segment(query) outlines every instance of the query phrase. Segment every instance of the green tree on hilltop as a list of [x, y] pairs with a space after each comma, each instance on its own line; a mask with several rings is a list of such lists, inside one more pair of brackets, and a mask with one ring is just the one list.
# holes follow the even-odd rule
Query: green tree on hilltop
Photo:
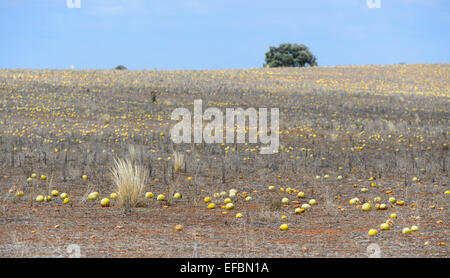
[[266, 55], [264, 67], [303, 67], [307, 65], [312, 66], [317, 66], [317, 57], [310, 51], [308, 47], [302, 44], [296, 44], [284, 43], [277, 47], [271, 46], [269, 50], [265, 55]]

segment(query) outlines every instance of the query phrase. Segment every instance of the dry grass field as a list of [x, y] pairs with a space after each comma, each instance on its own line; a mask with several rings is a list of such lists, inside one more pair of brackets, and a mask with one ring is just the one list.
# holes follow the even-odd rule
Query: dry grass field
[[[450, 177], [450, 64], [419, 65], [362, 66], [200, 71], [0, 70], [0, 257], [227, 257], [448, 257], [450, 240]], [[194, 99], [203, 99], [203, 107], [217, 107], [223, 110], [232, 107], [275, 107], [280, 109], [280, 148], [278, 154], [260, 155], [260, 144], [175, 144], [170, 140], [171, 114], [175, 108], [185, 107], [192, 110]], [[132, 182], [124, 176], [113, 177], [114, 159], [129, 160]], [[122, 181], [137, 195], [130, 202], [116, 186]], [[50, 201], [37, 202], [37, 195], [48, 196], [54, 189], [59, 193]], [[403, 228], [417, 226], [419, 230], [403, 235]], [[225, 198], [232, 200], [234, 210], [223, 207]], [[103, 208], [99, 201], [108, 197], [111, 205]], [[213, 209], [207, 209], [206, 196], [217, 206]], [[92, 192], [100, 193], [92, 201], [87, 196]], [[370, 204], [372, 210], [362, 211], [364, 203]], [[67, 193], [66, 205], [60, 197], [60, 193]], [[145, 198], [145, 192], [153, 192], [154, 198]], [[159, 194], [164, 194], [167, 200], [157, 201]], [[369, 236], [369, 229], [376, 229], [378, 234]], [[282, 224], [289, 225], [286, 231], [279, 230]], [[110, 193], [118, 193], [118, 199], [111, 198]], [[385, 222], [389, 230], [379, 228]], [[174, 193], [180, 193], [182, 198], [174, 198]]]

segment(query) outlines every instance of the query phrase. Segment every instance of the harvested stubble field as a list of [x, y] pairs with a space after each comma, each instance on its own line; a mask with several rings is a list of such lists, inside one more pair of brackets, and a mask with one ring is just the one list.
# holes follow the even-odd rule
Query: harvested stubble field
[[[448, 257], [450, 240], [449, 217], [449, 176], [450, 65], [407, 65], [199, 71], [114, 71], [0, 70], [0, 257], [66, 257], [76, 254], [75, 244], [79, 245], [81, 257], [365, 257], [370, 256], [393, 257]], [[175, 144], [170, 141], [171, 113], [176, 108], [185, 107], [192, 110], [194, 99], [202, 99], [204, 108], [211, 106], [221, 108], [275, 107], [280, 109], [280, 148], [277, 154], [261, 155], [259, 144]], [[138, 207], [126, 210], [113, 198], [110, 207], [101, 207], [99, 200], [117, 191], [110, 170], [116, 158], [129, 158], [147, 168], [149, 177], [144, 192], [153, 192], [155, 198], [139, 200]], [[64, 205], [58, 195], [48, 202], [36, 202], [36, 195], [48, 196], [52, 190], [67, 193], [70, 202]], [[237, 189], [233, 211], [221, 208], [226, 197], [214, 194]], [[178, 172], [174, 170], [174, 152], [184, 155]], [[294, 210], [308, 203], [311, 198], [318, 203], [295, 215]], [[401, 234], [404, 227], [418, 226], [419, 230], [408, 235]], [[204, 199], [209, 196], [216, 205], [216, 209], [208, 209]], [[92, 201], [86, 198], [93, 191], [99, 192], [100, 199]], [[388, 221], [390, 231], [382, 231], [379, 225]], [[371, 203], [371, 211], [362, 211], [365, 202]], [[156, 201], [158, 194], [165, 194], [167, 201]], [[378, 235], [368, 236], [369, 229], [377, 229]], [[376, 209], [378, 203], [388, 205], [386, 210]], [[176, 191], [182, 194], [182, 199], [171, 198]], [[289, 230], [280, 231], [281, 224], [288, 224]], [[178, 223], [184, 228], [180, 231], [173, 230]], [[392, 197], [405, 202], [389, 202]], [[288, 198], [289, 202], [282, 205], [281, 198]], [[17, 191], [24, 191], [24, 196], [18, 198]], [[297, 198], [298, 192], [304, 192], [304, 198]], [[398, 218], [389, 219], [393, 212]]]

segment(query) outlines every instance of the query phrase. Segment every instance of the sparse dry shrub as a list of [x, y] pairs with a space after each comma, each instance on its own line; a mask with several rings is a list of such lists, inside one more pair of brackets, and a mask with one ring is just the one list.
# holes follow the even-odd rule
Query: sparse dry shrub
[[173, 196], [175, 193], [178, 186], [178, 182], [171, 182], [167, 184], [168, 197], [167, 195], [168, 204], [170, 205], [172, 204], [174, 200]]
[[114, 165], [111, 170], [114, 182], [116, 186], [119, 198], [119, 203], [121, 206], [126, 208], [137, 207], [139, 204], [144, 192], [144, 188], [147, 181], [148, 173], [147, 169], [142, 165], [134, 163], [130, 160], [114, 159]]
[[173, 161], [174, 165], [174, 171], [176, 172], [180, 172], [184, 171], [185, 167], [185, 161], [184, 154], [182, 154], [178, 152], [174, 152], [173, 157], [174, 157]]
[[80, 203], [85, 203], [88, 199], [89, 194], [93, 192], [94, 192], [95, 188], [96, 187], [92, 184], [89, 184], [86, 189], [85, 192], [81, 198]]
[[130, 162], [133, 164], [137, 163], [136, 162], [136, 149], [134, 145], [129, 145], [128, 150], [129, 150], [130, 158]]
[[281, 209], [282, 208], [281, 197], [277, 194], [271, 193], [270, 192], [264, 200], [264, 206], [268, 208], [269, 208], [270, 211], [276, 211]]
[[276, 222], [280, 217], [282, 213], [282, 211], [278, 210], [266, 209], [262, 209], [257, 211], [253, 214], [254, 219], [253, 220], [257, 222], [267, 224]]

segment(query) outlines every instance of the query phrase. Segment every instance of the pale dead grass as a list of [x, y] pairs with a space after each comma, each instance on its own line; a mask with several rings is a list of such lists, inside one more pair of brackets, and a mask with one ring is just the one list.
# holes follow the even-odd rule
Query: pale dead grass
[[185, 161], [184, 154], [178, 152], [174, 152], [173, 156], [174, 158], [173, 162], [174, 164], [174, 168], [175, 172], [180, 172], [184, 171], [185, 167]]
[[114, 165], [111, 169], [111, 173], [118, 193], [119, 198], [118, 199], [121, 206], [126, 208], [137, 207], [139, 204], [144, 192], [144, 188], [147, 181], [148, 175], [149, 177], [148, 171], [142, 164], [134, 163], [130, 160], [116, 159], [114, 161]]

